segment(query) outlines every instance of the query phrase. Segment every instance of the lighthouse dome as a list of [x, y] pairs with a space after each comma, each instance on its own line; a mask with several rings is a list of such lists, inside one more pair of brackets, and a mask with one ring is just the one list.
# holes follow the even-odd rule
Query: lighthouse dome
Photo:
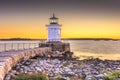
[[58, 19], [53, 12], [53, 16], [49, 18], [50, 20], [50, 24], [57, 24], [58, 23]]

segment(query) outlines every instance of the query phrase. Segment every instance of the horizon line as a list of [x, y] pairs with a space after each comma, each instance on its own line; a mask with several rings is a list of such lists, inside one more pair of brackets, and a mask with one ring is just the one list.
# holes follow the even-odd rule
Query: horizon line
[[[67, 39], [71, 40], [69, 39], [73, 40], [71, 39], [76, 40], [120, 40], [119, 38], [113, 39], [115, 38], [61, 38], [61, 40], [64, 40], [66, 39], [69, 40]], [[0, 40], [46, 40], [46, 38], [1, 38]]]

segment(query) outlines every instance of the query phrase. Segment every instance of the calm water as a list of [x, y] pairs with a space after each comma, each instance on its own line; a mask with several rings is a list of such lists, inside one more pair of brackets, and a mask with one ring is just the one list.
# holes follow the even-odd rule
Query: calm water
[[72, 40], [70, 41], [71, 45], [71, 50], [73, 51], [75, 56], [79, 57], [81, 59], [91, 57], [105, 59], [107, 59], [120, 60], [120, 41], [111, 41], [113, 40], [107, 41], [101, 40], [97, 41], [93, 40]]
[[[71, 51], [73, 51], [75, 56], [79, 57], [80, 59], [89, 58], [87, 57], [92, 57], [96, 58], [98, 57], [102, 59], [109, 59], [120, 60], [120, 41], [111, 41], [113, 40], [108, 41], [100, 40], [101, 41], [87, 40], [69, 40], [69, 41], [71, 45]], [[15, 50], [22, 49], [26, 48], [25, 49], [37, 47], [39, 42], [41, 41], [0, 41], [0, 51], [4, 51], [4, 43], [7, 43], [6, 48], [6, 50], [11, 50], [11, 49]], [[19, 42], [19, 47], [18, 45]]]

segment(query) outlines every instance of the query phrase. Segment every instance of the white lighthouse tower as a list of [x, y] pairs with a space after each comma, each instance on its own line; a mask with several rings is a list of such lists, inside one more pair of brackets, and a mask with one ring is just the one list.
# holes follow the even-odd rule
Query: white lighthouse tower
[[55, 15], [54, 13], [52, 17], [50, 17], [50, 23], [51, 24], [47, 25], [48, 35], [47, 42], [61, 42], [61, 25], [58, 24], [58, 19]]

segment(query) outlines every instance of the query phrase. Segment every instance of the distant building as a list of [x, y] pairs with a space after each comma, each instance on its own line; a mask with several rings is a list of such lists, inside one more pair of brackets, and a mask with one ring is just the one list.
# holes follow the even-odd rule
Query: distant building
[[48, 35], [47, 42], [61, 42], [61, 25], [58, 24], [58, 19], [55, 15], [54, 13], [53, 15], [50, 19], [50, 23], [51, 24], [47, 25]]

